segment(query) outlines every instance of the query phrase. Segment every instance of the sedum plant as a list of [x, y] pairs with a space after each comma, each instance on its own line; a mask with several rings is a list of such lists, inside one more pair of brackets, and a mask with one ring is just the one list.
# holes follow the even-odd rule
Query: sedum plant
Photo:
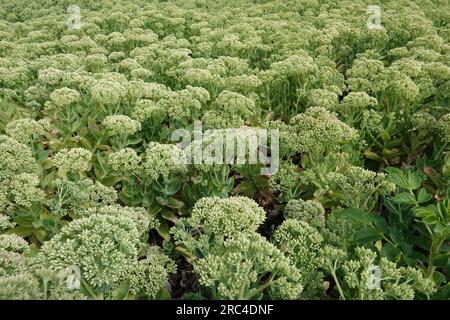
[[[366, 1], [263, 1], [171, 1], [119, 0], [80, 1], [80, 28], [73, 23], [67, 1], [0, 0], [0, 295], [3, 299], [168, 299], [191, 298], [224, 299], [450, 299], [448, 255], [450, 178], [450, 77], [449, 13], [447, 1], [383, 1], [374, 4], [380, 9], [380, 22]], [[235, 133], [240, 150], [224, 148], [228, 129]], [[75, 282], [74, 266], [80, 269], [80, 288], [69, 289]], [[371, 280], [380, 271], [380, 284]], [[182, 141], [174, 141], [181, 131]]]

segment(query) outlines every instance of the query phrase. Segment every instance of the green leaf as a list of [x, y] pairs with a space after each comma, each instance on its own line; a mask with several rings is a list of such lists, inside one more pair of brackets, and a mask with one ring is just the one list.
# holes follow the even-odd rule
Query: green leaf
[[253, 194], [257, 191], [254, 184], [247, 182], [243, 182], [238, 185], [236, 190], [238, 194], [248, 194], [252, 195]]
[[425, 203], [431, 200], [432, 199], [432, 195], [428, 193], [426, 189], [422, 188], [419, 192], [417, 197], [418, 201], [420, 204]]
[[158, 219], [160, 220], [160, 224], [157, 230], [158, 234], [165, 240], [169, 241], [171, 237], [170, 234], [168, 225], [166, 220], [162, 219]]
[[397, 247], [389, 243], [385, 243], [387, 244], [384, 244], [381, 251], [381, 255], [386, 258], [392, 261], [398, 261], [398, 258], [399, 260], [401, 254], [401, 250]]
[[115, 300], [124, 300], [128, 293], [130, 288], [130, 284], [128, 280], [125, 280], [120, 286], [115, 289], [112, 295], [112, 299]]
[[401, 192], [403, 193], [397, 193], [392, 199], [393, 202], [398, 204], [409, 205], [416, 205], [417, 203], [415, 196], [410, 193], [406, 192]]
[[387, 173], [386, 180], [395, 184], [405, 189], [409, 188], [408, 187], [408, 181], [403, 172], [403, 171], [397, 168], [393, 167], [389, 167], [384, 169]]
[[165, 194], [169, 196], [171, 196], [178, 192], [181, 186], [181, 182], [178, 180], [173, 180], [166, 184], [165, 183], [164, 192]]
[[171, 295], [169, 291], [165, 288], [161, 288], [158, 292], [155, 298], [157, 300], [171, 300]]
[[434, 216], [435, 214], [434, 209], [433, 211], [433, 206], [429, 206], [427, 207], [418, 207], [413, 209], [414, 214], [418, 217], [420, 218], [424, 218], [430, 216]]
[[442, 254], [435, 256], [433, 259], [433, 265], [436, 266], [441, 267], [445, 267], [449, 264], [450, 260], [449, 260], [450, 258], [448, 254]]
[[168, 209], [161, 211], [161, 216], [165, 219], [171, 221], [175, 223], [177, 221], [177, 217], [175, 213], [171, 210], [166, 210]]
[[448, 282], [445, 276], [441, 273], [437, 271], [436, 270], [433, 274], [433, 280], [440, 285], [440, 284], [444, 283], [446, 283]]
[[173, 209], [179, 209], [183, 207], [184, 205], [185, 204], [181, 201], [171, 197], [172, 198], [167, 199], [167, 206]]
[[382, 239], [382, 234], [377, 230], [372, 227], [368, 227], [360, 230], [356, 233], [355, 238], [356, 241], [363, 244], [370, 243]]
[[18, 226], [14, 228], [7, 231], [8, 234], [15, 234], [19, 236], [25, 237], [29, 236], [34, 233], [34, 229], [33, 227], [23, 226]]
[[400, 231], [397, 228], [389, 226], [388, 229], [390, 237], [394, 243], [395, 243], [399, 245], [404, 241], [404, 238]]
[[382, 231], [384, 233], [388, 232], [387, 231], [388, 226], [384, 218], [381, 216], [373, 214], [369, 214], [370, 218], [376, 227]]
[[374, 152], [369, 150], [367, 152], [366, 150], [364, 154], [365, 156], [365, 157], [369, 159], [374, 160], [381, 162], [383, 162], [383, 158]]
[[340, 214], [342, 214], [346, 216], [352, 220], [358, 222], [362, 224], [369, 224], [371, 223], [371, 219], [367, 213], [363, 210], [358, 208], [350, 208], [340, 211]]
[[413, 169], [408, 168], [407, 175], [408, 185], [408, 189], [410, 189], [415, 190], [419, 188], [423, 180], [422, 176], [417, 172], [413, 171], [411, 170]]

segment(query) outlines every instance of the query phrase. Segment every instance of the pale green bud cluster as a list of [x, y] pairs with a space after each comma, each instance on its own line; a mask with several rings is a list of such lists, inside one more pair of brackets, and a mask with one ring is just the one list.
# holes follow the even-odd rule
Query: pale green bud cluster
[[135, 150], [130, 148], [124, 148], [115, 152], [108, 154], [108, 159], [107, 157], [108, 164], [114, 171], [129, 172], [135, 172], [137, 169], [141, 160], [141, 159], [137, 154]]
[[161, 120], [165, 118], [167, 114], [164, 108], [156, 104], [153, 100], [145, 99], [139, 99], [136, 103], [132, 111], [131, 116], [135, 119], [142, 123], [147, 120]]
[[121, 279], [125, 271], [132, 267], [138, 252], [140, 235], [133, 220], [126, 216], [103, 214], [94, 214], [85, 218], [77, 219], [71, 222], [50, 240], [44, 243], [36, 259], [36, 263], [56, 271], [63, 270], [72, 265], [80, 267], [82, 277], [92, 286], [97, 288], [114, 285]]
[[296, 199], [288, 202], [284, 209], [284, 214], [287, 219], [293, 219], [306, 222], [310, 224], [315, 227], [320, 227], [324, 226], [325, 222], [325, 211], [321, 203], [313, 200], [308, 200]]
[[176, 272], [176, 264], [167, 256], [166, 256], [158, 246], [152, 246], [147, 251], [146, 257], [136, 262], [134, 267], [127, 276], [130, 282], [130, 289], [131, 293], [149, 298], [154, 300], [160, 289], [162, 289], [167, 282], [170, 274]]
[[55, 90], [50, 94], [50, 98], [53, 103], [58, 107], [63, 107], [70, 106], [70, 105], [78, 103], [80, 100], [80, 94], [75, 90], [68, 88], [61, 88]]
[[55, 166], [60, 170], [64, 172], [81, 172], [90, 170], [91, 166], [92, 153], [84, 148], [74, 148], [70, 149], [62, 149], [54, 156], [52, 160]]
[[[194, 268], [199, 277], [200, 284], [215, 290], [216, 294], [215, 298], [222, 299], [248, 299], [261, 297], [265, 286], [270, 297], [277, 299], [294, 299], [298, 298], [302, 290], [300, 273], [277, 248], [258, 234], [254, 233], [250, 234], [241, 233], [224, 241], [222, 245], [214, 247], [209, 255], [195, 263]], [[265, 284], [260, 287], [259, 279], [263, 279], [269, 277]]]
[[318, 270], [320, 265], [320, 257], [319, 252], [323, 239], [318, 230], [304, 221], [293, 219], [287, 219], [276, 229], [272, 236], [274, 244], [290, 259], [300, 272], [304, 289], [303, 295], [313, 297], [323, 294], [322, 280], [323, 276]]
[[98, 82], [92, 86], [91, 91], [92, 100], [96, 103], [103, 105], [115, 105], [119, 103], [122, 98], [126, 96], [127, 92], [126, 88], [121, 85], [121, 83], [117, 82], [112, 79], [103, 79]]
[[17, 141], [23, 143], [27, 143], [39, 139], [45, 132], [44, 127], [37, 121], [33, 119], [25, 118], [9, 122], [5, 129], [6, 134]]
[[293, 117], [290, 121], [290, 124], [285, 135], [287, 148], [294, 151], [309, 152], [313, 150], [336, 150], [343, 145], [351, 142], [357, 140], [358, 136], [357, 131], [339, 120], [334, 114], [321, 107], [310, 107], [305, 112]]
[[145, 154], [145, 157], [139, 169], [143, 177], [153, 180], [157, 180], [160, 176], [167, 179], [171, 175], [179, 175], [187, 172], [187, 170], [184, 152], [174, 145], [166, 144], [162, 144], [155, 142], [150, 142]]
[[141, 125], [139, 121], [131, 119], [131, 118], [125, 115], [110, 115], [105, 118], [102, 122], [102, 124], [107, 131], [109, 135], [113, 136], [117, 135], [121, 136], [125, 136], [132, 135], [141, 130]]
[[254, 232], [265, 219], [265, 212], [255, 201], [246, 197], [232, 197], [224, 199], [216, 197], [206, 197], [197, 201], [192, 211], [190, 220], [192, 224], [202, 226], [207, 230], [217, 235], [229, 236], [240, 233]]

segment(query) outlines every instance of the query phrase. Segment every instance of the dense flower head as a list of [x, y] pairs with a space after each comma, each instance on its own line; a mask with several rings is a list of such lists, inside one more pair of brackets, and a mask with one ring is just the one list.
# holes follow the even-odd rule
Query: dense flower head
[[438, 122], [438, 129], [442, 138], [442, 140], [446, 142], [450, 142], [450, 114], [445, 114]]
[[5, 129], [6, 134], [17, 141], [23, 143], [27, 143], [34, 140], [39, 139], [45, 132], [44, 127], [37, 121], [33, 119], [27, 118], [16, 120], [9, 123]]
[[91, 166], [92, 153], [84, 148], [74, 148], [70, 149], [62, 149], [54, 156], [52, 160], [56, 167], [64, 172], [74, 171], [72, 172], [81, 172], [90, 170]]
[[196, 225], [202, 225], [205, 229], [218, 235], [230, 235], [237, 234], [241, 232], [254, 232], [265, 219], [265, 212], [254, 200], [244, 197], [234, 197], [223, 199], [216, 197], [205, 197], [196, 202], [190, 218], [192, 223]]
[[446, 0], [383, 1], [371, 4], [366, 1], [292, 0], [188, 1], [104, 0], [80, 1], [81, 17], [63, 0], [0, 0], [0, 299], [345, 299], [448, 299], [447, 251], [450, 172], [450, 51], [449, 12]]
[[129, 172], [133, 172], [137, 170], [139, 163], [141, 162], [141, 158], [137, 154], [135, 150], [130, 148], [124, 148], [119, 150], [112, 153], [108, 154], [108, 158], [107, 160], [110, 167], [115, 171]]
[[34, 300], [42, 298], [41, 292], [39, 290], [39, 285], [38, 281], [30, 276], [30, 274], [23, 273], [6, 277], [0, 277], [0, 299], [5, 300]]
[[[26, 173], [21, 173], [9, 181], [8, 191], [7, 192], [12, 202], [18, 205], [29, 207], [31, 206], [33, 202], [43, 200], [44, 196], [44, 192], [38, 187], [40, 182], [39, 178], [36, 174]], [[1, 202], [0, 205], [1, 208]]]
[[231, 114], [239, 116], [245, 118], [249, 116], [254, 112], [255, 106], [254, 101], [240, 94], [233, 92], [228, 91], [224, 91], [215, 99], [214, 103], [218, 109], [227, 114]]
[[78, 211], [79, 215], [83, 217], [98, 214], [100, 214], [123, 217], [127, 217], [131, 219], [134, 223], [140, 235], [144, 235], [149, 229], [153, 229], [159, 227], [159, 222], [153, 217], [148, 214], [145, 208], [139, 207], [126, 207], [115, 204], [108, 205], [106, 202], [105, 204], [90, 208], [86, 210], [82, 210]]
[[0, 214], [0, 232], [3, 232], [14, 227], [15, 225], [15, 224], [8, 215]]
[[91, 89], [91, 93], [93, 101], [99, 104], [104, 105], [114, 105], [120, 102], [121, 99], [125, 96], [127, 92], [126, 88], [119, 83], [109, 79], [103, 79], [96, 83]]
[[58, 107], [63, 107], [71, 105], [80, 101], [80, 94], [75, 90], [68, 88], [61, 88], [55, 90], [50, 94], [50, 98], [53, 103]]
[[64, 71], [54, 68], [50, 67], [50, 68], [39, 70], [38, 75], [38, 79], [41, 83], [51, 85], [55, 85], [59, 83], [64, 79], [65, 75], [66, 75]]
[[164, 286], [167, 282], [170, 274], [176, 272], [176, 264], [166, 255], [162, 251], [158, 246], [152, 246], [147, 249], [146, 257], [136, 262], [134, 268], [132, 268], [127, 276], [130, 280], [130, 291], [134, 294], [141, 295], [153, 299]]
[[303, 295], [318, 295], [322, 288], [322, 274], [317, 270], [320, 263], [318, 252], [321, 246], [323, 239], [321, 235], [316, 228], [310, 226], [307, 222], [294, 219], [287, 219], [276, 229], [272, 236], [274, 244], [284, 253], [289, 257], [301, 273], [304, 290]]
[[215, 247], [209, 255], [197, 261], [194, 267], [199, 276], [199, 280], [200, 284], [206, 287], [216, 288], [217, 292], [217, 298], [222, 299], [239, 299], [256, 297], [262, 293], [258, 288], [259, 284], [258, 280], [265, 275], [271, 274], [272, 276], [268, 286], [268, 293], [272, 298], [281, 299], [293, 299], [297, 298], [302, 290], [300, 275], [298, 271], [282, 253], [274, 246], [258, 234], [239, 234], [234, 237], [227, 240], [220, 246]]
[[366, 108], [375, 106], [377, 103], [377, 99], [370, 96], [365, 92], [350, 92], [347, 96], [346, 95], [341, 103], [341, 107], [339, 107], [343, 109], [343, 112], [348, 112], [351, 110], [365, 110]]
[[[369, 249], [359, 247], [355, 249], [357, 259], [343, 262], [344, 281], [350, 288], [358, 290], [365, 299], [400, 299], [409, 300], [414, 298], [416, 292], [421, 292], [428, 295], [432, 294], [435, 290], [432, 280], [425, 278], [416, 270], [410, 267], [397, 267], [395, 263], [389, 261], [385, 258], [381, 258], [379, 264], [376, 262], [377, 254]], [[371, 280], [371, 270], [376, 266], [380, 271], [380, 286], [374, 287], [367, 285]]]
[[153, 100], [147, 99], [141, 99], [136, 102], [131, 114], [131, 117], [141, 122], [142, 123], [147, 120], [153, 120], [157, 121], [165, 118], [167, 114], [166, 110], [162, 107], [156, 104]]
[[315, 89], [310, 91], [308, 99], [308, 103], [310, 106], [321, 107], [322, 107], [328, 110], [335, 110], [336, 107], [338, 103], [338, 95], [334, 92], [322, 89]]
[[107, 131], [108, 131], [111, 136], [116, 135], [123, 136], [132, 135], [141, 130], [141, 125], [139, 121], [134, 120], [129, 117], [125, 115], [110, 115], [105, 118], [102, 122], [102, 124]]
[[297, 151], [308, 152], [315, 149], [324, 150], [334, 150], [344, 144], [348, 143], [357, 139], [357, 134], [356, 130], [350, 127], [338, 119], [335, 114], [331, 113], [322, 107], [311, 107], [304, 112], [292, 118], [286, 134], [286, 143], [289, 149]]
[[166, 144], [162, 144], [155, 142], [151, 142], [146, 150], [145, 156], [140, 168], [141, 174], [145, 177], [151, 180], [157, 180], [161, 176], [167, 179], [171, 174], [177, 175], [185, 173], [187, 170], [185, 162], [185, 153], [174, 145]]
[[26, 171], [27, 172], [31, 172], [35, 171], [36, 166], [30, 147], [20, 143], [13, 139], [9, 137], [0, 135], [0, 151], [1, 155], [0, 162], [0, 179], [11, 178], [20, 172]]
[[325, 221], [325, 211], [323, 207], [320, 202], [312, 200], [307, 200], [307, 201], [300, 199], [295, 199], [290, 201], [289, 201], [284, 209], [284, 213], [285, 217], [289, 219], [293, 219], [306, 222], [314, 226], [319, 227], [324, 225]]
[[87, 70], [93, 70], [93, 71], [102, 69], [106, 64], [108, 58], [103, 54], [99, 53], [95, 53], [95, 54], [90, 55], [85, 58], [85, 65]]
[[42, 264], [53, 270], [62, 270], [73, 265], [80, 267], [83, 278], [94, 287], [110, 286], [116, 283], [127, 269], [132, 267], [138, 252], [139, 240], [139, 233], [133, 220], [126, 216], [98, 214], [93, 214], [88, 217], [75, 220], [68, 224], [52, 239], [44, 243], [36, 262]]

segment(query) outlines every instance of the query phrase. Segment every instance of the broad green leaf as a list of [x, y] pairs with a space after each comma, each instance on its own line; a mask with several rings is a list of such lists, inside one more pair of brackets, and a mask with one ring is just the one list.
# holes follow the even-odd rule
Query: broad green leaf
[[389, 226], [388, 229], [390, 238], [391, 238], [393, 242], [399, 245], [403, 242], [404, 238], [400, 231], [397, 228]]
[[401, 192], [403, 193], [397, 193], [392, 199], [392, 201], [398, 204], [407, 205], [416, 205], [417, 203], [415, 196], [410, 193], [406, 192]]
[[128, 293], [130, 288], [130, 284], [128, 280], [125, 280], [120, 286], [115, 289], [112, 295], [112, 299], [115, 300], [124, 300]]
[[371, 223], [371, 219], [367, 213], [363, 210], [358, 208], [350, 208], [340, 211], [340, 214], [342, 214], [355, 221], [364, 224], [369, 224]]
[[370, 243], [377, 241], [382, 239], [382, 234], [377, 230], [372, 227], [368, 227], [360, 230], [356, 233], [355, 238], [356, 241], [363, 244]]
[[388, 226], [384, 218], [381, 216], [373, 214], [369, 214], [370, 218], [376, 227], [382, 231], [384, 233], [388, 232], [387, 231], [387, 228]]
[[387, 173], [386, 180], [395, 184], [405, 189], [409, 188], [408, 187], [408, 181], [402, 170], [399, 169], [394, 167], [389, 167], [384, 169]]
[[398, 261], [398, 258], [399, 260], [401, 254], [401, 250], [397, 247], [389, 243], [385, 243], [387, 244], [384, 244], [381, 251], [381, 255], [386, 258], [392, 261]]
[[171, 237], [170, 234], [168, 225], [166, 221], [167, 220], [162, 219], [158, 219], [160, 220], [160, 224], [157, 230], [158, 234], [165, 240], [169, 241]]
[[432, 199], [432, 195], [428, 193], [426, 189], [424, 188], [422, 188], [419, 192], [417, 196], [417, 197], [419, 204], [425, 203]]

